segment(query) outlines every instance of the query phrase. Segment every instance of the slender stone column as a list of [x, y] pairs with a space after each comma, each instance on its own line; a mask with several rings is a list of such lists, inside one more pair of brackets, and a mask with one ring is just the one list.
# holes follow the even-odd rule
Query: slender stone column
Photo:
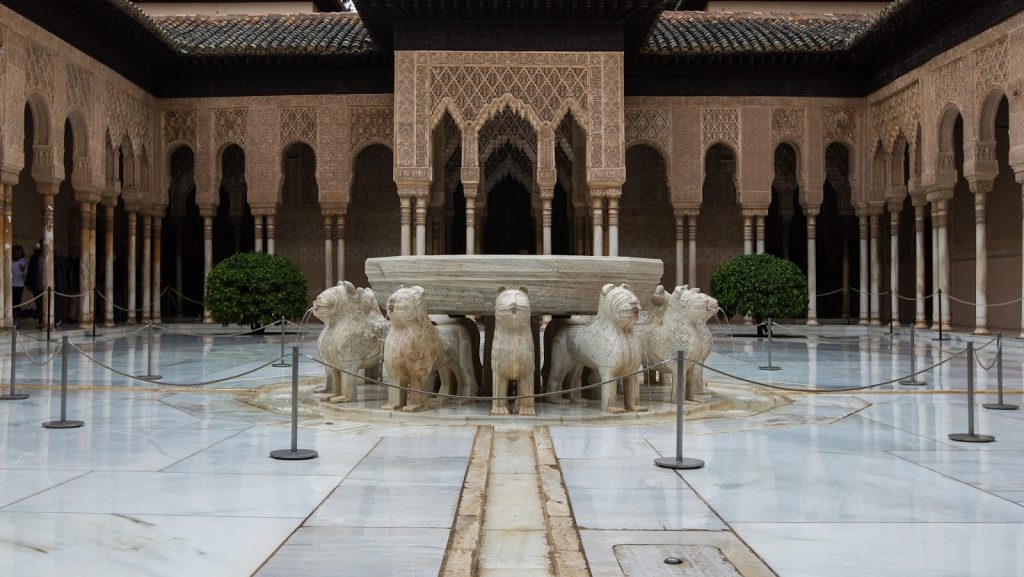
[[894, 327], [900, 326], [899, 308], [900, 302], [899, 296], [901, 288], [899, 281], [899, 220], [902, 207], [902, 200], [894, 199], [889, 202], [890, 230], [890, 280], [889, 284], [890, 296], [890, 319]]
[[618, 256], [619, 218], [619, 200], [621, 196], [621, 190], [615, 190], [606, 192], [607, 199], [608, 223], [608, 255], [614, 257]]
[[870, 253], [870, 269], [869, 273], [870, 283], [870, 312], [869, 316], [871, 325], [876, 326], [880, 325], [880, 262], [879, 253], [880, 209], [874, 208], [870, 208], [869, 219], [869, 227], [870, 235], [869, 239]]
[[346, 215], [343, 211], [337, 215], [336, 236], [336, 261], [337, 259], [336, 270], [337, 282], [343, 282], [346, 278], [346, 269], [345, 222]]
[[937, 233], [936, 238], [938, 257], [938, 285], [942, 290], [942, 308], [941, 321], [943, 330], [951, 330], [951, 314], [949, 305], [950, 273], [948, 226], [948, 203], [952, 196], [952, 190], [946, 190], [936, 194], [934, 203], [937, 226]]
[[869, 227], [867, 214], [862, 210], [858, 210], [859, 256], [859, 325], [865, 325], [869, 324], [869, 304], [868, 293], [869, 289], [868, 268], [869, 255], [868, 252], [868, 241]]
[[255, 252], [264, 252], [264, 219], [263, 215], [254, 213], [254, 230]]
[[12, 258], [11, 253], [13, 245], [13, 186], [16, 181], [17, 177], [10, 178], [6, 172], [3, 176], [3, 211], [2, 215], [3, 225], [3, 254], [0, 258], [2, 262], [2, 274], [5, 281], [3, 287], [3, 312], [2, 316], [5, 327], [14, 327], [13, 314], [13, 295], [12, 284], [6, 280], [12, 278]]
[[[215, 206], [202, 209], [203, 224], [204, 254], [203, 297], [205, 297], [205, 288], [207, 279], [212, 269], [213, 263], [213, 220], [216, 210]], [[212, 323], [213, 321], [208, 309], [204, 306], [202, 322], [207, 323]], [[201, 299], [205, 302], [205, 298]]]
[[266, 245], [268, 255], [269, 254], [275, 254], [275, 216], [272, 212], [265, 216]]
[[159, 324], [162, 318], [161, 309], [162, 269], [161, 265], [162, 237], [161, 232], [163, 216], [159, 212], [153, 216], [152, 241], [153, 275], [151, 295], [152, 293], [152, 320], [155, 324]]
[[759, 213], [754, 216], [755, 234], [756, 241], [755, 245], [756, 253], [759, 254], [764, 253], [765, 249], [765, 215]]
[[684, 263], [685, 241], [685, 228], [684, 230], [685, 213], [677, 209], [674, 213], [675, 223], [675, 285], [680, 286], [684, 284]]
[[924, 229], [924, 212], [926, 201], [922, 198], [913, 198], [913, 203], [915, 214], [915, 319], [914, 327], [918, 329], [926, 329], [925, 314], [925, 282]]
[[334, 215], [330, 214], [323, 214], [323, 221], [324, 253], [325, 279], [325, 290], [334, 287], [332, 266], [334, 261], [333, 256]]
[[[11, 283], [10, 246], [8, 246], [6, 232], [8, 228], [6, 216], [6, 208], [9, 201], [7, 192], [9, 184], [3, 183], [0, 192], [0, 248], [3, 252], [0, 256], [0, 326], [5, 328], [12, 326], [8, 319], [7, 311], [12, 307], [11, 298], [8, 294], [12, 294]], [[10, 318], [13, 319], [13, 313]]]
[[415, 196], [415, 219], [416, 241], [416, 255], [426, 255], [426, 225], [429, 197], [425, 194]]
[[92, 203], [80, 201], [80, 217], [81, 227], [80, 231], [79, 274], [79, 287], [78, 291], [81, 295], [79, 309], [79, 325], [84, 327], [92, 322], [92, 314], [89, 299], [91, 292], [89, 278], [91, 267], [89, 256], [90, 222]]
[[411, 210], [412, 200], [411, 196], [400, 194], [400, 214], [401, 224], [400, 247], [400, 252], [402, 256], [407, 256], [412, 254], [412, 249]]
[[542, 197], [542, 249], [544, 255], [552, 255], [552, 199], [548, 198]]
[[[1022, 235], [1022, 267], [1021, 291], [1023, 297], [1024, 295], [1024, 235]], [[1021, 332], [1019, 336], [1020, 338], [1024, 338], [1024, 300], [1021, 301]], [[1018, 184], [1024, 184], [1024, 171], [1015, 171], [1015, 178]], [[10, 226], [9, 228], [10, 218], [8, 218], [8, 237], [10, 234]], [[1024, 190], [1022, 190], [1022, 204], [1024, 204]]]
[[692, 287], [697, 287], [697, 261], [696, 256], [697, 248], [696, 244], [697, 239], [698, 213], [694, 212], [689, 214], [688, 223], [688, 240], [689, 247], [688, 262], [689, 266], [688, 275], [688, 284]]
[[127, 307], [129, 310], [127, 314], [127, 322], [132, 325], [137, 321], [138, 315], [136, 310], [137, 306], [137, 241], [137, 222], [138, 212], [131, 208], [127, 213], [128, 239], [128, 275], [127, 284], [128, 288], [127, 303]]
[[143, 212], [142, 216], [143, 224], [143, 236], [142, 240], [143, 252], [142, 287], [141, 319], [144, 323], [150, 321], [152, 317], [152, 308], [151, 304], [152, 298], [151, 284], [152, 278], [152, 261], [153, 257], [152, 250], [152, 225], [153, 219], [148, 213]]
[[976, 229], [975, 250], [976, 264], [975, 325], [974, 334], [983, 335], [989, 334], [987, 323], [988, 319], [987, 294], [987, 249], [986, 226], [986, 200], [988, 192], [992, 190], [992, 181], [976, 181], [971, 183], [972, 192], [974, 192], [975, 208], [975, 221]]
[[[54, 279], [54, 198], [58, 190], [59, 182], [50, 182], [48, 183], [39, 183], [38, 188], [42, 199], [43, 213], [43, 241], [42, 245], [43, 257], [43, 286], [52, 290], [55, 286]], [[42, 308], [45, 326], [53, 326], [54, 320], [54, 312], [51, 305], [51, 299], [44, 296]]]
[[818, 324], [817, 316], [816, 312], [817, 308], [817, 300], [816, 283], [817, 279], [816, 266], [816, 219], [820, 209], [816, 208], [805, 207], [804, 212], [807, 222], [807, 251], [808, 301], [807, 324], [813, 326]]
[[743, 212], [743, 231], [744, 255], [748, 255], [752, 254], [753, 248], [752, 216], [745, 211]]
[[108, 197], [102, 205], [104, 209], [105, 230], [104, 247], [104, 272], [105, 276], [104, 289], [104, 326], [109, 327], [114, 326], [114, 224], [114, 212], [116, 199]]
[[465, 238], [465, 250], [467, 255], [471, 255], [475, 254], [476, 242], [476, 210], [477, 183], [463, 183], [463, 187], [465, 198], [465, 217], [466, 221]]
[[940, 262], [937, 224], [938, 220], [937, 213], [938, 208], [937, 203], [929, 199], [931, 214], [931, 232], [930, 239], [932, 247], [931, 259], [932, 265], [932, 291], [933, 295], [931, 299], [932, 316], [931, 329], [937, 330], [939, 326], [939, 302], [936, 291], [940, 286]]
[[593, 226], [592, 247], [594, 256], [602, 256], [604, 243], [603, 236], [603, 199], [599, 194], [592, 193], [591, 198]]

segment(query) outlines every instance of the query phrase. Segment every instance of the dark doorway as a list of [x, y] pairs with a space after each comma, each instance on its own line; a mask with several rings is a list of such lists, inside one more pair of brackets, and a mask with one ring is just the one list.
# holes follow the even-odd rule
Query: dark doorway
[[530, 194], [522, 184], [512, 178], [508, 177], [494, 185], [488, 196], [487, 219], [485, 242], [485, 254], [536, 254], [536, 243], [534, 221], [532, 215]]

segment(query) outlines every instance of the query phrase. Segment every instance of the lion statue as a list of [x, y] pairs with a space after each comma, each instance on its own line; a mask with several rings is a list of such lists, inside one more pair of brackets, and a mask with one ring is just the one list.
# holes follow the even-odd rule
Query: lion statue
[[[579, 386], [578, 376], [583, 365], [597, 372], [602, 385], [600, 401], [602, 411], [621, 414], [624, 410], [641, 412], [648, 410], [639, 403], [639, 371], [641, 367], [641, 348], [639, 336], [633, 330], [641, 311], [639, 300], [627, 285], [606, 284], [601, 291], [597, 315], [587, 324], [569, 321], [554, 321], [548, 325], [548, 331], [553, 331], [550, 348], [546, 357], [548, 361], [546, 391], [553, 394], [559, 390], [567, 374], [572, 373], [571, 387]], [[623, 381], [624, 407], [618, 407], [616, 401], [616, 381], [619, 377]]]
[[443, 343], [437, 327], [433, 325], [428, 317], [423, 288], [418, 286], [407, 288], [401, 285], [388, 299], [386, 309], [392, 325], [384, 341], [384, 362], [389, 384], [413, 389], [407, 396], [407, 391], [389, 387], [387, 401], [383, 409], [415, 412], [427, 408], [426, 397], [431, 375], [441, 358]]
[[[712, 350], [712, 334], [706, 323], [718, 310], [718, 301], [697, 289], [690, 289], [686, 286], [679, 286], [670, 294], [666, 293], [663, 287], [659, 285], [652, 300], [654, 309], [644, 325], [640, 325], [644, 365], [652, 366], [668, 359], [674, 359], [677, 351], [683, 350], [688, 361], [705, 362]], [[692, 362], [684, 362], [685, 384], [683, 382], [685, 399], [693, 401], [694, 395], [704, 392], [703, 367]], [[675, 362], [661, 364], [654, 368], [667, 382], [671, 382], [675, 368]], [[678, 393], [678, 388], [673, 387], [672, 398]]]
[[[508, 382], [514, 379], [517, 383], [517, 395], [528, 395], [533, 394], [535, 367], [534, 341], [531, 326], [531, 308], [527, 288], [522, 286], [517, 289], [508, 289], [503, 286], [498, 289], [495, 305], [495, 322], [491, 358], [495, 398], [492, 403], [491, 415], [509, 415], [509, 402], [502, 398], [508, 395]], [[515, 407], [520, 415], [535, 415], [534, 398], [523, 398], [518, 401]]]
[[360, 373], [378, 378], [383, 343], [390, 324], [381, 313], [372, 289], [355, 287], [351, 282], [343, 281], [336, 286], [326, 289], [317, 296], [313, 304], [313, 314], [325, 324], [317, 341], [319, 357], [330, 366], [325, 366], [328, 402], [343, 402], [355, 400], [356, 375]]
[[[439, 392], [446, 395], [457, 395], [467, 397], [477, 396], [478, 392], [478, 375], [480, 371], [480, 362], [477, 353], [479, 349], [479, 330], [475, 322], [466, 318], [452, 318], [440, 315], [429, 315], [430, 320], [434, 323], [442, 341], [442, 350], [436, 367], [441, 383]], [[442, 403], [447, 399], [438, 399]], [[453, 387], [453, 380], [457, 386]]]

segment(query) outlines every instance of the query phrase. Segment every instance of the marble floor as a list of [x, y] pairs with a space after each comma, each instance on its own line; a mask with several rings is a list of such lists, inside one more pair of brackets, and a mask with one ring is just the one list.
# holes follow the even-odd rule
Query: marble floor
[[[74, 574], [116, 576], [435, 576], [443, 569], [478, 427], [439, 422], [403, 425], [340, 419], [304, 411], [297, 445], [318, 450], [319, 459], [276, 462], [267, 453], [290, 446], [287, 417], [245, 403], [247, 391], [287, 380], [291, 368], [259, 367], [279, 355], [279, 337], [202, 337], [165, 331], [155, 339], [154, 362], [164, 384], [132, 380], [95, 364], [76, 351], [69, 355], [67, 417], [86, 422], [81, 429], [51, 430], [39, 426], [59, 413], [60, 358], [39, 367], [58, 347], [26, 338], [17, 359], [17, 384], [32, 396], [26, 401], [0, 401], [0, 575], [41, 577]], [[653, 458], [673, 455], [675, 438], [671, 420], [550, 426], [550, 436], [590, 575], [623, 577], [616, 546], [652, 545], [651, 551], [694, 544], [719, 547], [744, 576], [815, 577], [1019, 577], [1024, 574], [1024, 411], [976, 411], [976, 431], [996, 435], [995, 443], [974, 445], [951, 442], [946, 435], [967, 430], [966, 363], [961, 337], [939, 345], [921, 336], [914, 351], [919, 369], [950, 359], [924, 376], [929, 386], [911, 389], [892, 384], [856, 392], [790, 395], [786, 403], [762, 413], [737, 417], [728, 414], [686, 422], [685, 454], [706, 460], [706, 468], [680, 473], [653, 466]], [[773, 344], [774, 374], [757, 370], [767, 360], [764, 340], [718, 335], [709, 366], [726, 374], [799, 389], [863, 387], [907, 374], [911, 350], [905, 334], [893, 341], [881, 330], [859, 334], [827, 328], [808, 338], [777, 338]], [[121, 329], [95, 339], [77, 336], [70, 341], [95, 359], [130, 376], [146, 372], [146, 335]], [[1024, 349], [1016, 340], [1003, 349], [1007, 402], [1021, 403]], [[995, 372], [976, 366], [979, 402], [994, 399]], [[504, 455], [492, 459], [492, 478], [517, 477], [516, 463]], [[520, 529], [541, 541], [523, 548], [546, 551], [542, 516]], [[0, 356], [0, 384], [9, 386], [10, 353]], [[321, 369], [306, 360], [299, 365], [303, 380], [321, 376]], [[489, 510], [500, 511], [504, 488], [495, 480]], [[994, 345], [977, 354], [985, 366], [993, 359]], [[316, 334], [309, 333], [300, 345], [312, 354]], [[252, 370], [244, 377], [194, 386]], [[537, 566], [535, 573], [557, 575], [556, 569]], [[708, 370], [709, 381], [732, 380]], [[486, 528], [503, 520], [485, 518]]]

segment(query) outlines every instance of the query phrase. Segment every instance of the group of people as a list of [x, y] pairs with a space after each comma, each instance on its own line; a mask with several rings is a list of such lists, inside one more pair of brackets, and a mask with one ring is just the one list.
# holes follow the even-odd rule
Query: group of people
[[[44, 304], [38, 299], [31, 306], [22, 306], [26, 287], [30, 290], [34, 298], [43, 293], [46, 288], [42, 243], [37, 241], [31, 256], [26, 257], [24, 249], [21, 245], [14, 245], [12, 249], [12, 300], [15, 322], [28, 318], [35, 318], [41, 327], [43, 322], [42, 313]], [[79, 299], [63, 297], [56, 293], [77, 294], [80, 286], [79, 251], [77, 246], [72, 246], [70, 256], [66, 256], [54, 250], [54, 302], [54, 322], [58, 325], [65, 321], [77, 321], [80, 312]]]

